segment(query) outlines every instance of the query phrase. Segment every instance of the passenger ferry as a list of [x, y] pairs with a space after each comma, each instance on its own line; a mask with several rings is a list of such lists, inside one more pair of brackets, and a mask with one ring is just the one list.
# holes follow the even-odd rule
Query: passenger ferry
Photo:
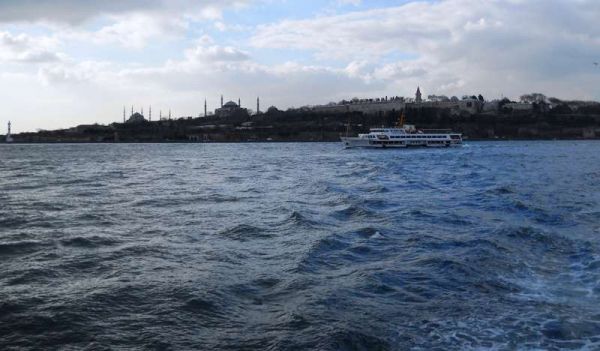
[[448, 130], [417, 130], [414, 125], [403, 125], [402, 127], [390, 128], [372, 128], [368, 134], [359, 134], [358, 137], [341, 137], [341, 141], [346, 148], [354, 148], [358, 147], [371, 148], [395, 148], [418, 147], [443, 147], [458, 146], [462, 145], [462, 134], [453, 132]]

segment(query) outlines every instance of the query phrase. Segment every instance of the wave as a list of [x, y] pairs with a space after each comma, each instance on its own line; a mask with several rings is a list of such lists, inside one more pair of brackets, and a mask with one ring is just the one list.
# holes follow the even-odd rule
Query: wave
[[376, 216], [375, 212], [366, 209], [360, 206], [356, 205], [351, 205], [341, 210], [336, 211], [331, 215], [335, 218], [341, 220], [357, 219], [366, 218], [372, 218]]
[[505, 195], [514, 194], [517, 192], [516, 191], [512, 186], [504, 185], [505, 186], [501, 186], [495, 187], [486, 191], [487, 193], [497, 195]]
[[197, 314], [207, 315], [214, 316], [220, 316], [219, 308], [216, 304], [210, 301], [202, 299], [203, 298], [194, 298], [187, 300], [183, 306], [183, 310]]
[[290, 227], [288, 226], [303, 228], [313, 228], [319, 226], [319, 223], [315, 221], [309, 219], [304, 215], [298, 211], [293, 211], [286, 219], [279, 223], [276, 227], [285, 226]]
[[92, 248], [97, 248], [107, 246], [113, 246], [122, 242], [109, 237], [97, 236], [86, 237], [78, 236], [75, 237], [61, 239], [60, 242], [61, 245], [69, 247]]
[[17, 285], [40, 284], [46, 284], [51, 281], [53, 281], [60, 277], [60, 273], [52, 268], [46, 267], [44, 268], [28, 268], [25, 270], [14, 274], [16, 275], [8, 280], [8, 285]]
[[148, 207], [153, 208], [167, 208], [173, 206], [181, 206], [200, 203], [216, 203], [237, 202], [241, 200], [239, 197], [221, 194], [197, 195], [190, 196], [188, 193], [183, 195], [148, 198], [136, 201], [131, 205], [138, 208], [144, 208]]
[[29, 222], [28, 220], [21, 216], [9, 217], [7, 214], [7, 217], [0, 219], [0, 227], [5, 229], [18, 228], [24, 226], [25, 226], [30, 223]]
[[38, 241], [18, 241], [16, 242], [0, 242], [0, 255], [20, 255], [33, 253], [45, 249], [52, 245], [49, 243]]
[[501, 228], [494, 233], [495, 237], [502, 240], [509, 247], [513, 250], [518, 249], [533, 252], [533, 250], [551, 253], [572, 254], [578, 252], [574, 241], [563, 236], [537, 228], [528, 226], [522, 226], [520, 227], [507, 227]]
[[315, 349], [326, 350], [392, 350], [392, 345], [386, 340], [373, 335], [366, 334], [358, 330], [344, 330], [342, 331], [337, 331], [332, 334], [322, 338], [323, 339]]
[[224, 230], [219, 233], [219, 236], [225, 237], [232, 240], [241, 241], [248, 241], [258, 239], [265, 239], [272, 238], [273, 234], [267, 232], [261, 228], [245, 224], [241, 224], [231, 228]]

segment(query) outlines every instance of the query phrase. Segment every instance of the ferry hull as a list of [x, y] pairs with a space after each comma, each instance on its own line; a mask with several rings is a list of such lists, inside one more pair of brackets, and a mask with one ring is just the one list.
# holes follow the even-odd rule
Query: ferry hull
[[425, 141], [401, 141], [379, 140], [372, 140], [356, 137], [341, 137], [342, 144], [346, 148], [373, 148], [377, 149], [396, 148], [428, 147], [429, 148], [440, 148], [461, 146], [462, 142], [457, 140], [447, 141], [443, 143], [433, 143]]
[[388, 142], [384, 143], [385, 142], [373, 141], [361, 138], [353, 137], [342, 137], [341, 140], [345, 148], [406, 148], [407, 146], [406, 144], [402, 143], [393, 144]]

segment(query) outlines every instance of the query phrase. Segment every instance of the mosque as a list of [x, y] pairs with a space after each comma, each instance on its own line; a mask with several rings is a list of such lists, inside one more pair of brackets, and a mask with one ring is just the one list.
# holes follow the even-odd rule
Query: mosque
[[[221, 95], [221, 107], [215, 110], [215, 116], [220, 117], [227, 117], [234, 116], [241, 113], [248, 114], [248, 109], [242, 107], [242, 103], [241, 99], [238, 99], [238, 104], [232, 101], [226, 102], [228, 103], [223, 104], [223, 95]], [[256, 98], [256, 111], [260, 111], [260, 99]], [[206, 108], [206, 100], [205, 102], [205, 110]]]
[[130, 116], [125, 123], [129, 124], [133, 124], [142, 123], [146, 121], [146, 120], [142, 114], [138, 112], [136, 112]]

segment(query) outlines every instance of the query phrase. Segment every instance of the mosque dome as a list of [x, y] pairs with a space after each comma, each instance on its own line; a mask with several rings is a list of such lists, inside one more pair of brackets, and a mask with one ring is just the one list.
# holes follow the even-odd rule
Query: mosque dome
[[227, 102], [224, 106], [224, 107], [228, 107], [232, 108], [234, 107], [238, 107], [238, 106], [235, 102], [231, 101]]
[[127, 121], [127, 123], [137, 123], [144, 122], [145, 120], [144, 116], [141, 114], [137, 112], [130, 116], [130, 117]]

